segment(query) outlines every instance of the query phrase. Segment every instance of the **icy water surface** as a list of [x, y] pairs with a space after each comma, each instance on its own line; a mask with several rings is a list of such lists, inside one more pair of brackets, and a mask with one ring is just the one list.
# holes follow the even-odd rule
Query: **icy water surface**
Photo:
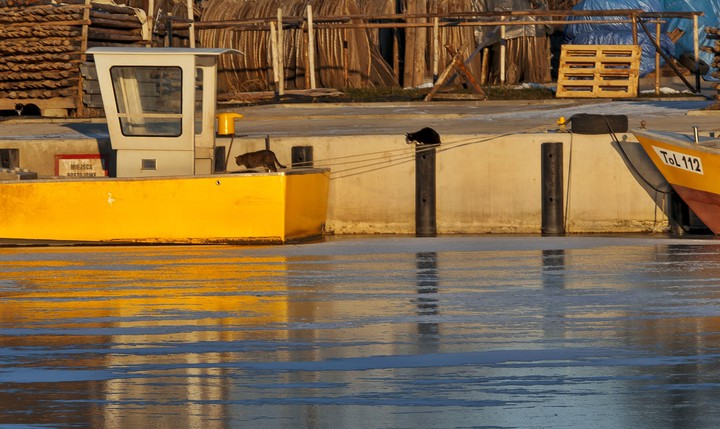
[[720, 242], [716, 240], [679, 240], [655, 238], [582, 238], [464, 237], [428, 239], [404, 238], [347, 239], [299, 246], [247, 247], [212, 246], [0, 248], [0, 427], [5, 428], [437, 428], [715, 428], [720, 422]]

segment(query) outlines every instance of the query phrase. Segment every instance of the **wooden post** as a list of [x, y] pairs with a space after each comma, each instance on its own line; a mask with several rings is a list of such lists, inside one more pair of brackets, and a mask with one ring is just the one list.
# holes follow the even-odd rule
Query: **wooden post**
[[342, 31], [342, 48], [343, 70], [343, 80], [345, 87], [349, 87], [349, 58], [348, 35], [348, 30], [344, 28]]
[[284, 41], [283, 22], [282, 18], [283, 14], [282, 12], [282, 8], [278, 8], [277, 14], [278, 18], [277, 36], [278, 40], [277, 42], [278, 68], [278, 86], [277, 90], [278, 92], [278, 96], [282, 97], [284, 94]]
[[701, 93], [700, 81], [699, 44], [698, 37], [698, 15], [693, 15], [693, 42], [695, 65], [696, 89], [696, 93]]
[[304, 80], [304, 88], [309, 90], [310, 86], [310, 74], [308, 65], [309, 61], [309, 35], [307, 29], [307, 27], [304, 23], [301, 28], [302, 32], [302, 38], [303, 36], [302, 42], [306, 48], [303, 53], [304, 65], [305, 65]]
[[[637, 32], [637, 17], [634, 13], [630, 15], [630, 20], [632, 21], [632, 25], [633, 45], [635, 45], [640, 46], [638, 45]], [[638, 79], [637, 87], [637, 91], [639, 94], [640, 90], [640, 79]], [[642, 47], [640, 51], [641, 53], [642, 51]]]
[[489, 67], [489, 48], [486, 47], [482, 49], [483, 55], [482, 53], [481, 73], [481, 77], [480, 84], [483, 85], [487, 84], [488, 79]]
[[504, 86], [506, 78], [505, 76], [506, 70], [506, 39], [505, 41], [506, 33], [506, 26], [502, 24], [500, 34], [500, 84]]
[[688, 81], [683, 75], [676, 65], [672, 61], [672, 59], [663, 52], [661, 47], [648, 29], [644, 22], [645, 21], [640, 20], [639, 23], [644, 32], [650, 41], [663, 58], [676, 74], [691, 91], [695, 91], [696, 90]]
[[187, 16], [189, 21], [190, 21], [188, 29], [189, 37], [189, 47], [194, 49], [196, 44], [195, 41], [195, 30], [194, 19], [193, 4], [193, 0], [187, 0]]
[[307, 8], [308, 20], [308, 58], [307, 73], [309, 73], [310, 79], [310, 89], [316, 89], [315, 72], [315, 41], [313, 25], [313, 21], [312, 6], [308, 4]]
[[[632, 30], [633, 45], [637, 45], [640, 49], [641, 54], [642, 52], [642, 47], [639, 46], [637, 23], [637, 15], [633, 13], [631, 16], [632, 26], [631, 24]], [[636, 85], [636, 91], [639, 95], [640, 85], [640, 79], [638, 79], [638, 81]]]
[[433, 20], [433, 84], [437, 82], [438, 77], [439, 65], [439, 19], [436, 15]]
[[[85, 51], [87, 50], [88, 40], [88, 27], [87, 23], [90, 17], [90, 11], [92, 6], [90, 0], [85, 0], [83, 14], [83, 23], [81, 31], [81, 56], [80, 54], [81, 65], [86, 62], [86, 58]], [[83, 96], [84, 92], [83, 90], [84, 80], [81, 72], [78, 81], [78, 92], [76, 102], [77, 115], [81, 117], [84, 116], [84, 98]]]
[[276, 26], [274, 22], [269, 22], [270, 30], [271, 56], [272, 67], [273, 71], [273, 78], [275, 91], [276, 95], [280, 95], [278, 90], [279, 86], [278, 57], [277, 36]]
[[[425, 57], [426, 53], [426, 46], [428, 35], [428, 29], [423, 26], [416, 27], [410, 26], [405, 29], [405, 50], [403, 86], [407, 87], [411, 87], [419, 85], [423, 83], [428, 65]], [[427, 0], [407, 0], [406, 13], [410, 15], [425, 15], [427, 10]], [[410, 24], [421, 23], [427, 23], [427, 18], [406, 18], [406, 22]]]
[[396, 82], [401, 85], [400, 68], [400, 64], [399, 41], [399, 31], [397, 28], [393, 28], [393, 70]]
[[[656, 51], [655, 58], [655, 95], [658, 96], [660, 95], [660, 53]], [[661, 35], [661, 27], [660, 20], [656, 20], [656, 39], [659, 43]]]
[[147, 19], [145, 23], [143, 23], [144, 28], [143, 35], [147, 35], [147, 39], [145, 45], [147, 47], [152, 47], [152, 33], [153, 31], [155, 18], [154, 13], [154, 0], [148, 0], [147, 13]]

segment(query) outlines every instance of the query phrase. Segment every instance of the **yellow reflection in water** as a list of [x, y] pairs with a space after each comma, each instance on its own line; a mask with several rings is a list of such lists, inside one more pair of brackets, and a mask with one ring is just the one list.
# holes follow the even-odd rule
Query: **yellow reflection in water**
[[[276, 340], [288, 337], [286, 329], [259, 329], [276, 324], [286, 325], [288, 316], [288, 296], [285, 275], [287, 262], [284, 257], [251, 258], [238, 256], [237, 252], [222, 252], [223, 247], [107, 247], [87, 248], [0, 249], [0, 327], [27, 330], [27, 335], [0, 336], [0, 345], [26, 350], [40, 350], [48, 356], [32, 364], [58, 370], [110, 369], [116, 374], [129, 373], [131, 377], [116, 377], [103, 381], [80, 381], [64, 387], [92, 402], [99, 401], [86, 416], [68, 416], [64, 418], [90, 419], [93, 426], [116, 427], [154, 427], [159, 423], [150, 416], [163, 416], [162, 427], [201, 427], [219, 427], [226, 410], [216, 402], [226, 399], [229, 389], [220, 364], [235, 352], [230, 345], [224, 353], [202, 344], [217, 342], [228, 344], [243, 340]], [[142, 403], [142, 413], [127, 412], [128, 398], [134, 403]], [[75, 354], [62, 351], [88, 347], [92, 352]], [[169, 407], [167, 402], [185, 405]], [[20, 401], [33, 401], [21, 396]]]
[[[238, 316], [246, 323], [265, 323], [285, 319], [287, 308], [285, 282], [277, 279], [284, 271], [285, 257], [270, 257], [261, 259], [225, 257], [218, 253], [206, 254], [182, 248], [94, 248], [91, 256], [87, 251], [67, 250], [44, 250], [45, 255], [64, 259], [51, 260], [41, 257], [36, 260], [15, 260], [9, 257], [0, 263], [3, 275], [0, 291], [0, 319], [4, 322], [31, 323], [64, 322], [71, 325], [76, 318], [87, 319], [118, 316], [129, 317], [160, 313], [196, 311], [226, 313], [229, 317], [223, 317], [220, 323], [233, 323]], [[198, 318], [195, 324], [218, 323]], [[16, 253], [21, 251], [4, 249], [3, 254]]]

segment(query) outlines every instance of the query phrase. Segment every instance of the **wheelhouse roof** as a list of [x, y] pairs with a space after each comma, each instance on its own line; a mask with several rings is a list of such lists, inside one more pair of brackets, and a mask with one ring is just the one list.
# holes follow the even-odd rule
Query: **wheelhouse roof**
[[125, 55], [129, 54], [136, 55], [182, 55], [217, 56], [228, 53], [244, 54], [240, 51], [235, 49], [223, 48], [180, 48], [176, 47], [160, 48], [130, 47], [92, 47], [87, 50], [85, 54], [108, 54]]

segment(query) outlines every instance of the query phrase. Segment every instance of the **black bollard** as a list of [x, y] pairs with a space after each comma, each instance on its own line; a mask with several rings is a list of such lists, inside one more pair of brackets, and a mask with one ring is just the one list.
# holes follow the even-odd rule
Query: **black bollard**
[[291, 162], [293, 168], [313, 168], [313, 146], [293, 146], [291, 149]]
[[673, 189], [666, 199], [668, 207], [668, 220], [671, 233], [678, 235], [682, 235], [690, 230], [690, 211], [688, 206]]
[[216, 146], [214, 149], [214, 172], [222, 172], [226, 171], [226, 146]]
[[416, 146], [416, 237], [433, 237], [437, 236], [436, 217], [436, 169], [435, 164], [436, 153], [435, 148], [420, 144]]
[[560, 142], [542, 143], [541, 147], [542, 161], [541, 159], [542, 204], [542, 224], [541, 231], [543, 235], [563, 235], [565, 232], [564, 226], [563, 203], [563, 144]]

